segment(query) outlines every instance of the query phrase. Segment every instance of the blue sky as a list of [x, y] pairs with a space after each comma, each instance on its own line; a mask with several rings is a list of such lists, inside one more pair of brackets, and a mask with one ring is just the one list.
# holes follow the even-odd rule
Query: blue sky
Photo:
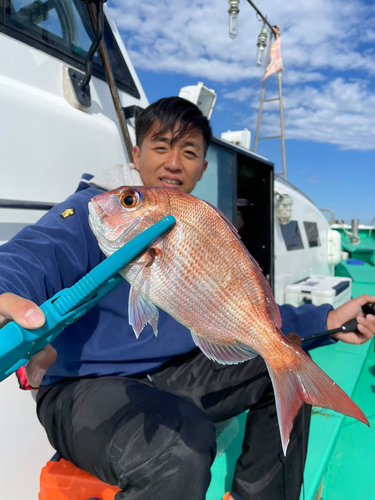
[[[375, 7], [371, 2], [352, 0], [291, 0], [284, 2], [277, 0], [257, 0], [256, 4], [272, 23], [281, 27], [281, 47], [284, 69], [282, 76], [286, 141], [287, 178], [309, 196], [319, 207], [333, 209], [336, 219], [349, 221], [353, 218], [359, 218], [361, 223], [369, 223], [375, 216]], [[228, 0], [109, 0], [108, 3], [150, 103], [161, 97], [178, 94], [181, 87], [203, 82], [205, 86], [215, 90], [218, 97], [211, 119], [214, 134], [220, 136], [223, 131], [247, 129], [251, 130], [253, 148], [261, 87], [260, 82], [265, 68], [255, 66], [257, 38], [262, 26], [248, 2], [241, 0], [238, 21], [238, 36], [232, 41], [228, 35]], [[278, 102], [268, 104], [262, 119], [261, 135], [275, 135], [279, 133]], [[281, 142], [277, 139], [259, 142], [258, 152], [275, 163], [275, 171], [282, 171]], [[277, 93], [277, 78], [274, 74], [267, 80], [266, 97], [274, 97]]]

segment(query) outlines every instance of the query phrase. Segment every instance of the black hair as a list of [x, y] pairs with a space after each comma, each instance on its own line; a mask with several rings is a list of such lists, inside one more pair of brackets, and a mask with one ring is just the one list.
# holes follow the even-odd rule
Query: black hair
[[[180, 97], [174, 96], [161, 99], [150, 105], [137, 116], [135, 125], [136, 133], [136, 142], [140, 148], [144, 139], [156, 124], [158, 127], [156, 131], [158, 135], [170, 131], [174, 131], [173, 142], [180, 140], [185, 134], [197, 131], [202, 133], [204, 144], [204, 154], [206, 154], [209, 145], [212, 138], [212, 130], [208, 120], [194, 103]], [[175, 129], [177, 123], [178, 129]]]

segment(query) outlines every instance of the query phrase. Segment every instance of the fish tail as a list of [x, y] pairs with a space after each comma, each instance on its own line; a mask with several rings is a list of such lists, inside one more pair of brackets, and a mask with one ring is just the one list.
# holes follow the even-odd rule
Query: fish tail
[[305, 352], [294, 346], [296, 363], [293, 363], [293, 367], [284, 365], [282, 368], [276, 367], [271, 364], [266, 362], [273, 385], [275, 394], [276, 406], [283, 450], [285, 456], [287, 450], [294, 419], [303, 403], [304, 402], [311, 405], [331, 409], [335, 411], [354, 418], [368, 425], [370, 424], [362, 411], [341, 388], [318, 367]]

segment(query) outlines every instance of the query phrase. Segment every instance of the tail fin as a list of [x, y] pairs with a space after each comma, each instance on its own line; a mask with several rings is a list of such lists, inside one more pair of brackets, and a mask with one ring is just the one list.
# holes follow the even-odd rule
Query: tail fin
[[283, 450], [285, 456], [289, 440], [290, 433], [292, 429], [294, 419], [303, 403], [304, 402], [319, 407], [328, 408], [348, 416], [353, 417], [362, 422], [369, 425], [367, 418], [361, 410], [342, 389], [319, 368], [302, 350], [298, 349], [296, 355], [297, 361], [295, 366], [291, 370], [290, 366], [274, 367], [267, 363], [268, 370], [273, 384], [276, 402], [276, 406], [281, 436]]

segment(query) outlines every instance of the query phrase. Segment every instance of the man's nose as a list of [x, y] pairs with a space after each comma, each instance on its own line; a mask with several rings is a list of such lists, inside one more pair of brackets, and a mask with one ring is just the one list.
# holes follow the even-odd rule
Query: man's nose
[[179, 170], [183, 169], [182, 168], [179, 151], [176, 149], [171, 149], [165, 159], [164, 165], [166, 169], [172, 170], [174, 171]]

